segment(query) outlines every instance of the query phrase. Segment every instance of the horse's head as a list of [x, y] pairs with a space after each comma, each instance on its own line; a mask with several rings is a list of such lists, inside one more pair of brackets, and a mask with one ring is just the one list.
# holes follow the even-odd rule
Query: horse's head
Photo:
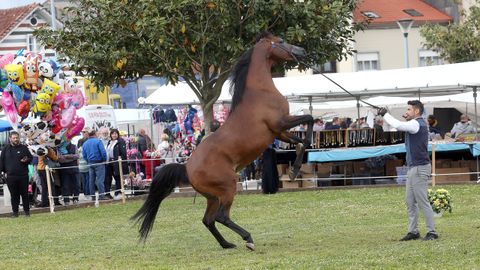
[[284, 61], [297, 61], [303, 59], [306, 55], [306, 51], [302, 48], [285, 42], [282, 38], [275, 36], [271, 34], [267, 34], [266, 36], [262, 37], [259, 41], [259, 43], [263, 43], [267, 44], [269, 53], [269, 57], [277, 62]]

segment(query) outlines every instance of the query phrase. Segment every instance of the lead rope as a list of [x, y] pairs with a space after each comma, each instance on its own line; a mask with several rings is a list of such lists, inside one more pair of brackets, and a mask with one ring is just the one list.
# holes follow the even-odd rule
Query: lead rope
[[359, 97], [354, 95], [332, 79], [324, 74], [321, 70], [318, 69], [311, 65], [299, 60], [298, 59], [292, 52], [280, 44], [276, 44], [275, 42], [271, 42], [273, 48], [274, 45], [276, 47], [274, 48], [279, 48], [285, 51], [290, 54], [290, 55], [298, 64], [302, 64], [320, 74], [345, 92], [359, 101], [375, 109], [380, 109], [380, 107], [374, 105], [366, 101], [365, 101]]

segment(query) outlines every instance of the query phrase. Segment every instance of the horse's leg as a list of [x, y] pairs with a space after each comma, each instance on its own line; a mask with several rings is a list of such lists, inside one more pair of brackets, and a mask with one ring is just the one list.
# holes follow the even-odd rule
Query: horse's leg
[[207, 206], [206, 211], [204, 217], [202, 221], [204, 224], [212, 234], [221, 246], [226, 249], [229, 248], [233, 248], [237, 247], [234, 244], [227, 242], [217, 229], [215, 225], [215, 220], [219, 210], [220, 206], [219, 199], [216, 197], [208, 197], [207, 200]]
[[305, 151], [304, 140], [293, 134], [287, 131], [284, 131], [276, 138], [284, 142], [297, 145], [296, 146], [296, 159], [292, 168], [289, 172], [289, 179], [294, 180], [298, 174], [299, 171], [303, 160], [303, 156]]
[[230, 219], [230, 208], [232, 204], [233, 199], [233, 195], [230, 200], [226, 199], [224, 204], [223, 200], [217, 213], [216, 220], [241, 236], [244, 241], [245, 239], [246, 243], [246, 247], [251, 250], [253, 251], [254, 249], [254, 245], [253, 240], [249, 232], [244, 229], [235, 223]]
[[289, 172], [289, 177], [292, 181], [296, 178], [300, 170], [303, 159], [303, 156], [305, 152], [305, 146], [309, 146], [311, 142], [311, 138], [313, 133], [313, 117], [310, 115], [306, 115], [302, 116], [289, 116], [283, 120], [282, 130], [287, 130], [298, 125], [302, 123], [307, 123], [308, 125], [305, 139], [302, 139], [287, 131], [283, 131], [278, 138], [283, 141], [288, 143], [292, 143], [296, 144], [296, 159], [293, 165], [293, 167]]

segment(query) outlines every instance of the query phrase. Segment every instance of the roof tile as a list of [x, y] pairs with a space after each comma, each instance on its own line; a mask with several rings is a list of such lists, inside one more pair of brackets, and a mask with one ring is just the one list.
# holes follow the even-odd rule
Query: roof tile
[[0, 41], [7, 35], [29, 14], [40, 5], [36, 3], [28, 5], [9, 9], [0, 9]]

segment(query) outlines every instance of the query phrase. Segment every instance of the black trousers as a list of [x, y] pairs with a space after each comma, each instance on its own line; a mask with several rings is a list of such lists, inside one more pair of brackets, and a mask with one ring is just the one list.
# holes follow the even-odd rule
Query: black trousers
[[[39, 170], [37, 171], [41, 181], [41, 185], [42, 189], [41, 194], [41, 205], [45, 206], [49, 206], [48, 193], [48, 187], [47, 182], [46, 171], [44, 170]], [[56, 202], [56, 204], [59, 204], [59, 200], [58, 197], [61, 193], [61, 188], [55, 185], [54, 181], [52, 180], [51, 184], [53, 196], [57, 198], [54, 198], [54, 202]]]
[[115, 191], [115, 195], [122, 193], [118, 190], [122, 189], [120, 184], [121, 180], [118, 170], [116, 171], [113, 163], [110, 163], [106, 165], [105, 181], [104, 184], [105, 188], [105, 191], [108, 195], [111, 190], [112, 182], [112, 178], [115, 179]]
[[28, 187], [29, 181], [28, 174], [24, 176], [7, 176], [7, 185], [11, 195], [11, 201], [12, 211], [18, 214], [20, 201], [20, 197], [22, 198], [23, 208], [25, 213], [29, 212], [30, 208], [28, 194]]
[[263, 159], [262, 182], [262, 189], [263, 193], [268, 194], [273, 194], [277, 192], [279, 188], [279, 178], [277, 169], [276, 154], [274, 149], [268, 148], [263, 152]]
[[78, 200], [79, 192], [77, 182], [77, 177], [76, 173], [71, 174], [73, 173], [66, 172], [66, 170], [60, 170], [61, 183], [61, 192], [62, 190], [63, 201], [67, 203], [70, 201], [69, 196], [73, 196], [73, 200]]

